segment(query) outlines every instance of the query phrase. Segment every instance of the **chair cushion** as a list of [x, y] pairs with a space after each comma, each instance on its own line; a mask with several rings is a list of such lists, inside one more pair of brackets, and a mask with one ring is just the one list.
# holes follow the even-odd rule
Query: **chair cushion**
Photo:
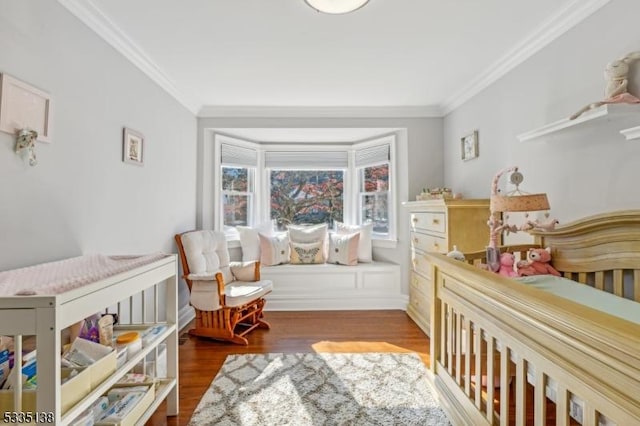
[[259, 280], [261, 281], [249, 282], [235, 281], [231, 284], [225, 286], [225, 295], [226, 305], [232, 307], [239, 306], [260, 298], [272, 291], [273, 285], [271, 280]]
[[229, 268], [230, 261], [225, 234], [224, 233], [210, 230], [201, 230], [199, 231], [193, 231], [182, 234], [181, 239], [190, 274], [214, 274], [219, 271], [222, 272], [225, 282], [233, 281], [233, 277]]

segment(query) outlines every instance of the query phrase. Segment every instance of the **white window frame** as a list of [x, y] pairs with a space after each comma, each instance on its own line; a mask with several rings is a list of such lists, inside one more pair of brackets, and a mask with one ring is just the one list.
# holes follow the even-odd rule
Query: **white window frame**
[[[356, 177], [353, 184], [353, 197], [350, 198], [355, 203], [353, 207], [354, 217], [352, 217], [353, 223], [358, 224], [363, 224], [360, 216], [362, 195], [376, 193], [366, 193], [360, 190], [364, 173], [364, 168], [382, 164], [389, 164], [389, 182], [387, 190], [388, 216], [388, 234], [373, 233], [373, 239], [378, 240], [385, 240], [396, 241], [397, 237], [397, 187], [396, 183], [397, 179], [396, 158], [396, 135], [389, 135], [383, 137], [370, 140], [352, 145], [351, 166]], [[389, 160], [373, 164], [369, 164], [360, 167], [356, 167], [355, 162], [355, 155], [356, 151], [382, 145], [389, 145]]]
[[[338, 145], [313, 145], [313, 146], [297, 144], [292, 144], [288, 145], [270, 145], [262, 149], [261, 158], [263, 166], [263, 180], [264, 184], [262, 192], [264, 199], [265, 206], [264, 211], [261, 216], [262, 222], [270, 221], [270, 208], [271, 170], [308, 170], [331, 171], [339, 170], [343, 172], [343, 221], [348, 222], [347, 218], [351, 218], [351, 213], [352, 205], [349, 192], [352, 184], [351, 169], [352, 164], [349, 147]], [[346, 151], [348, 158], [348, 164], [346, 168], [334, 167], [304, 166], [296, 167], [267, 167], [265, 159], [266, 152], [285, 151], [285, 152], [296, 151], [306, 151], [312, 152], [325, 151], [325, 152], [338, 151]]]
[[[389, 207], [389, 232], [385, 235], [381, 234], [373, 235], [374, 240], [380, 242], [397, 242], [397, 183], [396, 152], [397, 148], [396, 135], [392, 134], [361, 142], [350, 144], [330, 145], [308, 144], [269, 144], [252, 142], [219, 134], [216, 134], [214, 140], [215, 144], [214, 157], [215, 178], [214, 189], [214, 212], [217, 212], [214, 219], [214, 229], [223, 230], [222, 175], [222, 163], [220, 157], [222, 143], [233, 144], [244, 147], [257, 150], [258, 156], [258, 163], [254, 176], [254, 187], [253, 208], [251, 212], [251, 220], [252, 226], [270, 221], [270, 173], [271, 169], [286, 170], [343, 170], [343, 219], [346, 224], [360, 224], [359, 204], [360, 193], [359, 189], [360, 181], [355, 163], [355, 154], [357, 150], [378, 145], [388, 144], [390, 148], [388, 201]], [[343, 150], [348, 153], [348, 168], [296, 167], [287, 168], [283, 167], [265, 168], [265, 156], [267, 151], [334, 151]], [[238, 239], [237, 233], [233, 235], [227, 235], [228, 240]]]
[[[260, 171], [260, 145], [256, 143], [251, 142], [219, 134], [216, 134], [214, 140], [214, 163], [215, 183], [213, 187], [214, 191], [214, 229], [224, 231], [224, 205], [222, 198], [224, 194], [241, 195], [245, 193], [225, 191], [222, 188], [222, 167], [236, 167], [249, 169], [250, 178], [253, 177], [253, 197], [250, 198], [251, 203], [248, 207], [248, 226], [255, 226], [258, 222], [258, 213], [260, 210], [260, 197], [258, 192], [261, 187], [259, 169]], [[256, 150], [257, 164], [255, 167], [241, 164], [223, 163], [221, 158], [222, 144], [233, 145], [249, 149]], [[228, 240], [239, 240], [238, 232], [234, 229], [226, 232]]]

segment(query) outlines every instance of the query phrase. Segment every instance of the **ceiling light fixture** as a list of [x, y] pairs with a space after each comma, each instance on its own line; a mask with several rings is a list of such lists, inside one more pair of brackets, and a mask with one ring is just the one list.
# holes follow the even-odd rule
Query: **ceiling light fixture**
[[352, 12], [362, 7], [367, 4], [369, 0], [304, 0], [308, 5], [319, 12], [331, 14], [343, 14]]

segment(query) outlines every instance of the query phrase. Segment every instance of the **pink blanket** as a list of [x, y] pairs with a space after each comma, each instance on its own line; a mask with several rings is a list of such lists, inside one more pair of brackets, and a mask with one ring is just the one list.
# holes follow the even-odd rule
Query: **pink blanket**
[[161, 253], [148, 254], [150, 255], [129, 256], [86, 255], [17, 269], [0, 272], [0, 296], [29, 295], [53, 295], [62, 293], [138, 267], [162, 259], [168, 255]]

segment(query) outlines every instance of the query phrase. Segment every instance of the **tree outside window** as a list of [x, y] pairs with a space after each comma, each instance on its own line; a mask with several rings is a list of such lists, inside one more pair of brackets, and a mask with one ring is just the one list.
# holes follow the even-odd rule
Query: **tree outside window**
[[288, 224], [312, 224], [327, 223], [331, 228], [334, 221], [343, 221], [344, 207], [343, 195], [344, 185], [344, 172], [340, 170], [270, 170], [270, 218], [275, 219], [279, 229], [285, 229]]

